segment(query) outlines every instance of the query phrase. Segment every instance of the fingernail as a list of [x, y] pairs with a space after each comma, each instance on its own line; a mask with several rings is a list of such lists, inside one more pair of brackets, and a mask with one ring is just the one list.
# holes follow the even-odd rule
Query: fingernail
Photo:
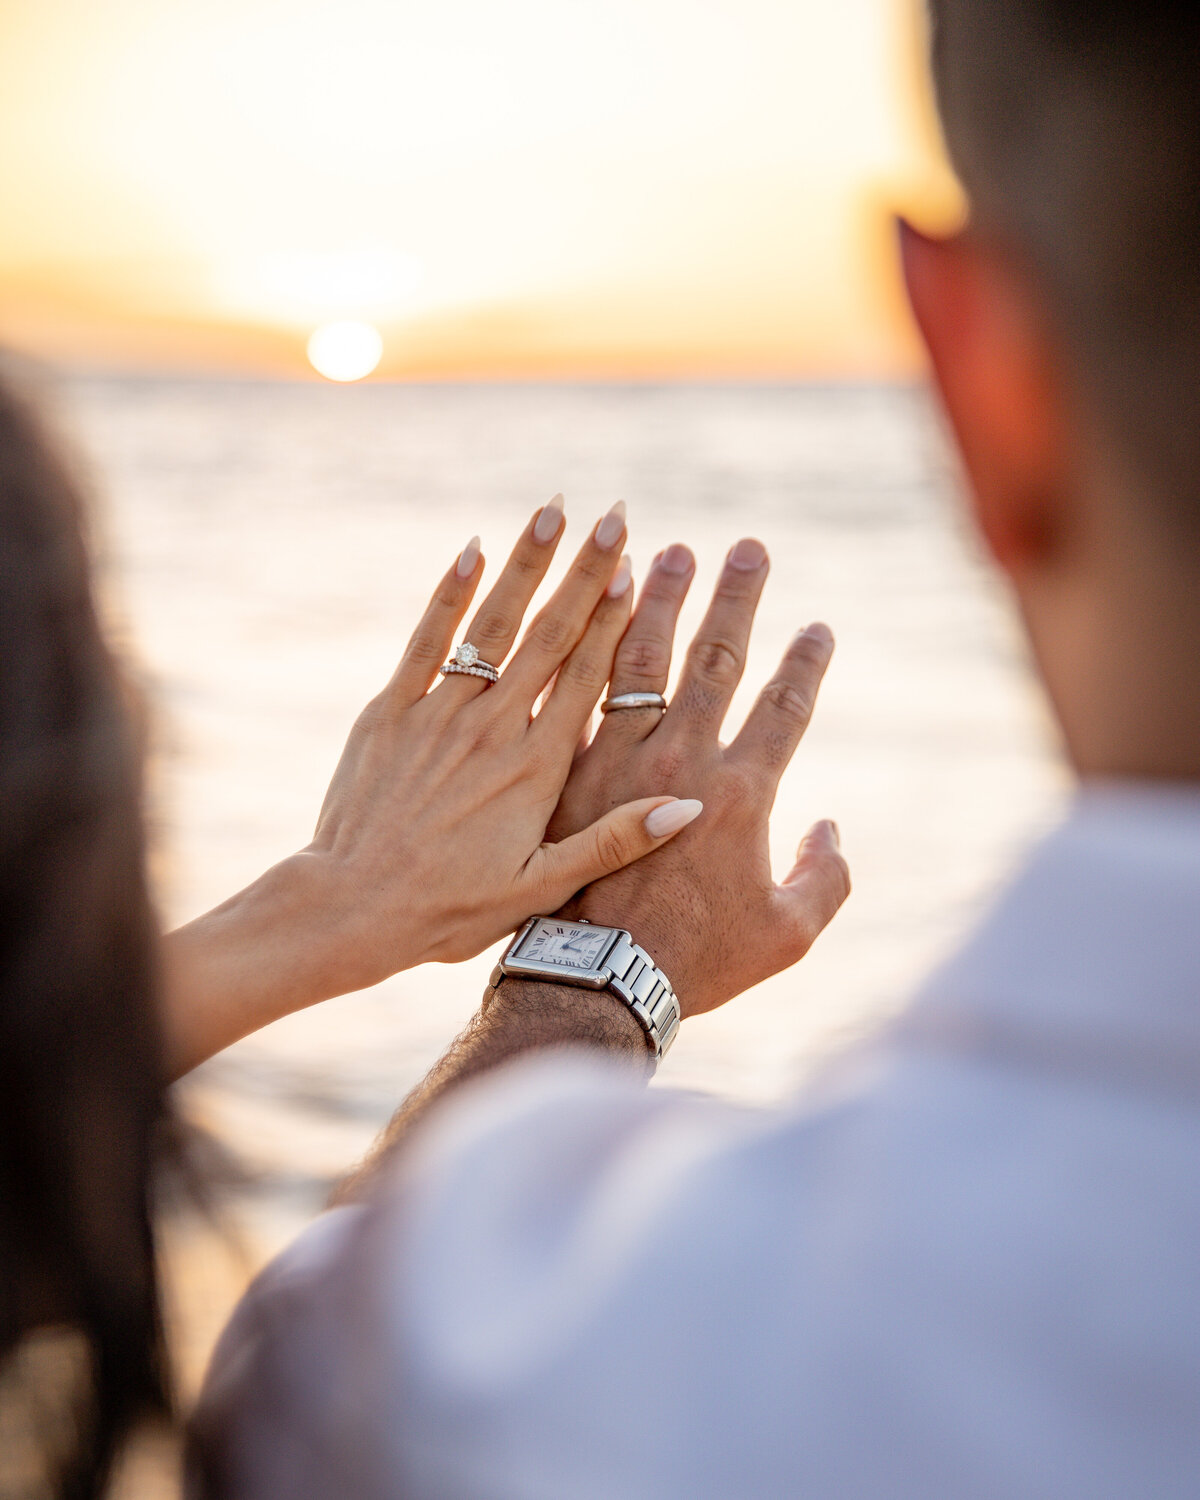
[[627, 510], [625, 502], [618, 500], [598, 524], [595, 533], [595, 541], [597, 546], [604, 550], [608, 550], [615, 546], [624, 532]]
[[741, 571], [754, 571], [762, 567], [767, 559], [766, 548], [755, 538], [742, 538], [729, 553], [727, 561], [734, 568]]
[[469, 541], [460, 554], [455, 570], [456, 576], [462, 580], [470, 578], [475, 570], [480, 554], [480, 536], [475, 536]]
[[631, 563], [628, 555], [623, 555], [614, 575], [606, 590], [607, 596], [614, 599], [623, 596], [628, 590], [631, 583]]
[[806, 837], [810, 840], [815, 839], [822, 839], [827, 842], [832, 843], [835, 847], [840, 848], [840, 836], [838, 826], [832, 819], [825, 819], [815, 824]]
[[682, 576], [690, 572], [693, 566], [693, 558], [688, 548], [680, 544], [671, 544], [661, 556], [659, 566], [663, 572], [676, 576]]
[[703, 802], [693, 799], [680, 799], [659, 806], [651, 811], [644, 820], [644, 826], [652, 838], [661, 838], [677, 832], [695, 820], [703, 810]]
[[829, 626], [823, 622], [813, 622], [798, 634], [829, 647], [834, 646], [834, 638], [833, 633]]
[[557, 533], [563, 518], [563, 497], [561, 493], [555, 495], [540, 511], [533, 529], [533, 539], [540, 544], [545, 544], [553, 540]]

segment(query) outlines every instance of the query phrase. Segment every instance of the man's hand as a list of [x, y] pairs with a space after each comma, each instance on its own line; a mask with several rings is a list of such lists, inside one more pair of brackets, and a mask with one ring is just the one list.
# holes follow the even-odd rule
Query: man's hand
[[[586, 887], [563, 908], [563, 914], [628, 929], [671, 979], [685, 1017], [713, 1008], [802, 958], [846, 898], [851, 883], [832, 822], [818, 823], [802, 840], [796, 862], [781, 885], [775, 885], [769, 865], [768, 820], [779, 780], [806, 729], [834, 643], [827, 626], [813, 624], [794, 638], [735, 741], [725, 749], [717, 736], [743, 669], [750, 628], [769, 565], [763, 546], [747, 538], [731, 552], [668, 709], [614, 710], [576, 760], [551, 824], [551, 837], [568, 838], [623, 802], [657, 790], [704, 802], [703, 814], [667, 844]], [[406, 1099], [363, 1166], [341, 1186], [339, 1200], [360, 1197], [415, 1124], [438, 1100], [464, 1082], [524, 1053], [564, 1046], [592, 1046], [648, 1077], [649, 1054], [644, 1031], [630, 1010], [614, 994], [511, 977], [503, 983], [418, 1088]], [[613, 667], [612, 693], [665, 692], [677, 616], [695, 569], [692, 554], [675, 545], [656, 558]]]
[[169, 1066], [176, 1075], [259, 1026], [306, 1005], [378, 982], [403, 968], [431, 960], [454, 962], [474, 955], [535, 912], [551, 912], [583, 884], [660, 845], [686, 821], [689, 808], [677, 809], [667, 824], [646, 822], [647, 814], [675, 804], [663, 793], [581, 824], [573, 836], [545, 843], [546, 824], [562, 792], [580, 736], [611, 670], [614, 650], [628, 621], [632, 596], [621, 548], [626, 532], [622, 502], [597, 524], [558, 588], [517, 643], [526, 612], [563, 533], [562, 509], [554, 502], [534, 515], [467, 632], [485, 660], [504, 669], [494, 687], [474, 675], [437, 676], [483, 571], [478, 547], [472, 543], [442, 580], [391, 681], [360, 716], [337, 768], [311, 845], [167, 940], [164, 1014]]
[[[622, 802], [658, 792], [703, 801], [704, 813], [669, 844], [586, 888], [564, 908], [564, 914], [629, 929], [671, 979], [685, 1017], [711, 1009], [802, 958], [850, 892], [849, 875], [833, 823], [820, 822], [802, 839], [795, 864], [780, 885], [771, 877], [767, 823], [780, 778], [807, 727], [834, 643], [830, 630], [818, 623], [796, 635], [735, 740], [725, 749], [717, 736], [742, 673], [750, 629], [769, 566], [762, 543], [745, 538], [731, 551], [668, 709], [613, 710], [576, 762], [550, 827], [550, 837], [566, 838]], [[680, 545], [657, 557], [615, 659], [611, 693], [665, 692], [677, 617], [694, 572], [694, 558]]]

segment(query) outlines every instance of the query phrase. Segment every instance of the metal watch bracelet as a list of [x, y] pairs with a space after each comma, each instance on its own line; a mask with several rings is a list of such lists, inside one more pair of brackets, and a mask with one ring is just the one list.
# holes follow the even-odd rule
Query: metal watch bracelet
[[[660, 1061], [671, 1046], [680, 1028], [681, 1014], [679, 1002], [667, 977], [655, 965], [650, 955], [634, 941], [626, 930], [614, 929], [614, 941], [600, 961], [600, 967], [612, 973], [607, 988], [626, 1004], [636, 1017], [645, 1032], [656, 1061]], [[532, 977], [523, 975], [507, 975], [502, 964], [497, 964], [491, 975], [490, 988], [494, 991], [505, 977]], [[520, 933], [512, 946], [520, 942]]]

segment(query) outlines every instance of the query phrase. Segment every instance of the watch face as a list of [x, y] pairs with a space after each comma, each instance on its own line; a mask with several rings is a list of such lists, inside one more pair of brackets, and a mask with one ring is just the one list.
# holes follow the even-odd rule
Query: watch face
[[531, 960], [586, 970], [594, 969], [611, 936], [611, 929], [575, 923], [542, 919], [530, 931], [516, 956], [523, 960]]

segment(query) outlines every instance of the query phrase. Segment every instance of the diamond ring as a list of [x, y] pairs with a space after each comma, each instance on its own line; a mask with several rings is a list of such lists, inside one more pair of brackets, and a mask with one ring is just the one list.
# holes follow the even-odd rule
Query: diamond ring
[[464, 642], [457, 647], [453, 656], [439, 669], [442, 675], [468, 675], [482, 678], [490, 684], [495, 683], [499, 677], [499, 671], [495, 666], [481, 659], [477, 648], [469, 642]]

